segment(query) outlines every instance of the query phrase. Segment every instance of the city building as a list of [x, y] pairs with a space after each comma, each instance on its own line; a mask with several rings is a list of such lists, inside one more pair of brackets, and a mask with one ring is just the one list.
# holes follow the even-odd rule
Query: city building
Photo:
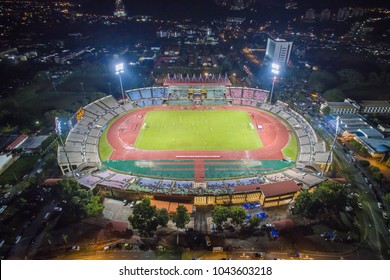
[[373, 101], [368, 100], [364, 101], [356, 101], [347, 98], [342, 102], [328, 102], [320, 106], [323, 108], [329, 106], [330, 108], [330, 114], [354, 114], [358, 113], [365, 114], [386, 114], [390, 113], [390, 100], [380, 101], [373, 100]]
[[326, 107], [329, 106], [330, 108], [330, 114], [351, 114], [358, 113], [358, 108], [352, 104], [348, 102], [328, 102], [322, 107]]
[[321, 11], [320, 18], [321, 21], [325, 21], [330, 19], [331, 15], [331, 11], [329, 9], [325, 9]]
[[305, 17], [305, 21], [314, 21], [315, 19], [315, 10], [311, 8], [307, 10], [306, 9]]
[[114, 16], [119, 17], [125, 17], [127, 16], [126, 12], [124, 8], [124, 5], [122, 0], [116, 0], [115, 3], [115, 7]]
[[289, 61], [292, 48], [292, 42], [286, 41], [287, 40], [277, 38], [277, 39], [268, 38], [267, 43], [267, 45], [265, 57], [265, 61], [275, 63], [281, 65], [286, 65]]

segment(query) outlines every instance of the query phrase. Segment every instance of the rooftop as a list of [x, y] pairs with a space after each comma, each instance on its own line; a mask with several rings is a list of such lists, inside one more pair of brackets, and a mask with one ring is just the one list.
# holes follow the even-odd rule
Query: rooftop
[[243, 186], [238, 186], [234, 188], [235, 192], [239, 192], [252, 191], [261, 190], [263, 193], [265, 197], [270, 197], [288, 194], [295, 193], [299, 191], [300, 190], [300, 186], [293, 180], [289, 180], [287, 181], [280, 182], [258, 185], [260, 184], [255, 184]]
[[390, 101], [388, 100], [367, 100], [363, 101], [358, 101], [359, 105], [367, 107], [389, 107], [390, 105]]

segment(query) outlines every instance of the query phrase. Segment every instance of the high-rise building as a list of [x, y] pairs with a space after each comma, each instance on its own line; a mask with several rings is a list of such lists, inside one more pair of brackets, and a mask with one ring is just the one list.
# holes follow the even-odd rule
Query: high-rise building
[[267, 46], [266, 50], [265, 59], [266, 62], [270, 62], [278, 64], [282, 66], [288, 63], [290, 59], [290, 56], [292, 48], [292, 42], [289, 42], [283, 39], [279, 39], [279, 38], [276, 39], [268, 38], [267, 42]]
[[350, 9], [346, 7], [342, 8], [341, 7], [338, 11], [337, 18], [339, 20], [343, 20], [347, 19], [350, 15]]
[[115, 7], [114, 16], [121, 17], [125, 17], [127, 16], [126, 12], [124, 8], [124, 5], [122, 0], [115, 0]]
[[331, 10], [327, 9], [325, 9], [321, 11], [320, 20], [323, 21], [329, 20], [331, 16]]
[[314, 21], [315, 19], [315, 10], [311, 8], [307, 10], [306, 11], [305, 16], [305, 20], [308, 21]]

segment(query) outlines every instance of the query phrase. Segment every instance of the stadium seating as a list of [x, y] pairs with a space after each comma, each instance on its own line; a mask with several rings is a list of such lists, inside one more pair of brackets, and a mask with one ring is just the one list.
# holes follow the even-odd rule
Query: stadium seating
[[158, 98], [167, 99], [168, 97], [168, 88], [164, 87], [153, 87], [152, 89], [152, 93], [154, 98]]
[[141, 95], [139, 91], [140, 90], [130, 90], [132, 91], [128, 91], [127, 93], [131, 100], [133, 100], [133, 101], [142, 99]]
[[141, 98], [146, 99], [150, 99], [152, 97], [152, 93], [150, 88], [145, 88], [147, 89], [140, 89]]
[[248, 99], [253, 99], [254, 97], [254, 89], [246, 89], [246, 87], [243, 91], [243, 98]]
[[254, 98], [257, 100], [261, 102], [266, 102], [266, 101], [268, 98], [269, 93], [265, 91], [261, 90], [259, 90], [257, 89], [254, 93]]
[[193, 187], [193, 182], [185, 181], [176, 181], [175, 187], [181, 189], [189, 189]]
[[242, 98], [242, 88], [230, 88], [231, 96], [234, 98]]
[[145, 99], [144, 102], [144, 106], [152, 106], [153, 105], [153, 101], [150, 99]]
[[136, 183], [141, 186], [154, 187], [158, 186], [158, 185], [160, 181], [155, 179], [146, 178], [142, 178]]

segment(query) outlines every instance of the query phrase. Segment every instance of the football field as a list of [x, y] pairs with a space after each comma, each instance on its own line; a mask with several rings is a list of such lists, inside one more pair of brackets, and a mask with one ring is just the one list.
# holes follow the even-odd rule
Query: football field
[[138, 135], [134, 146], [139, 149], [146, 150], [254, 150], [263, 147], [261, 141], [248, 113], [244, 111], [212, 110], [158, 110], [148, 112]]

